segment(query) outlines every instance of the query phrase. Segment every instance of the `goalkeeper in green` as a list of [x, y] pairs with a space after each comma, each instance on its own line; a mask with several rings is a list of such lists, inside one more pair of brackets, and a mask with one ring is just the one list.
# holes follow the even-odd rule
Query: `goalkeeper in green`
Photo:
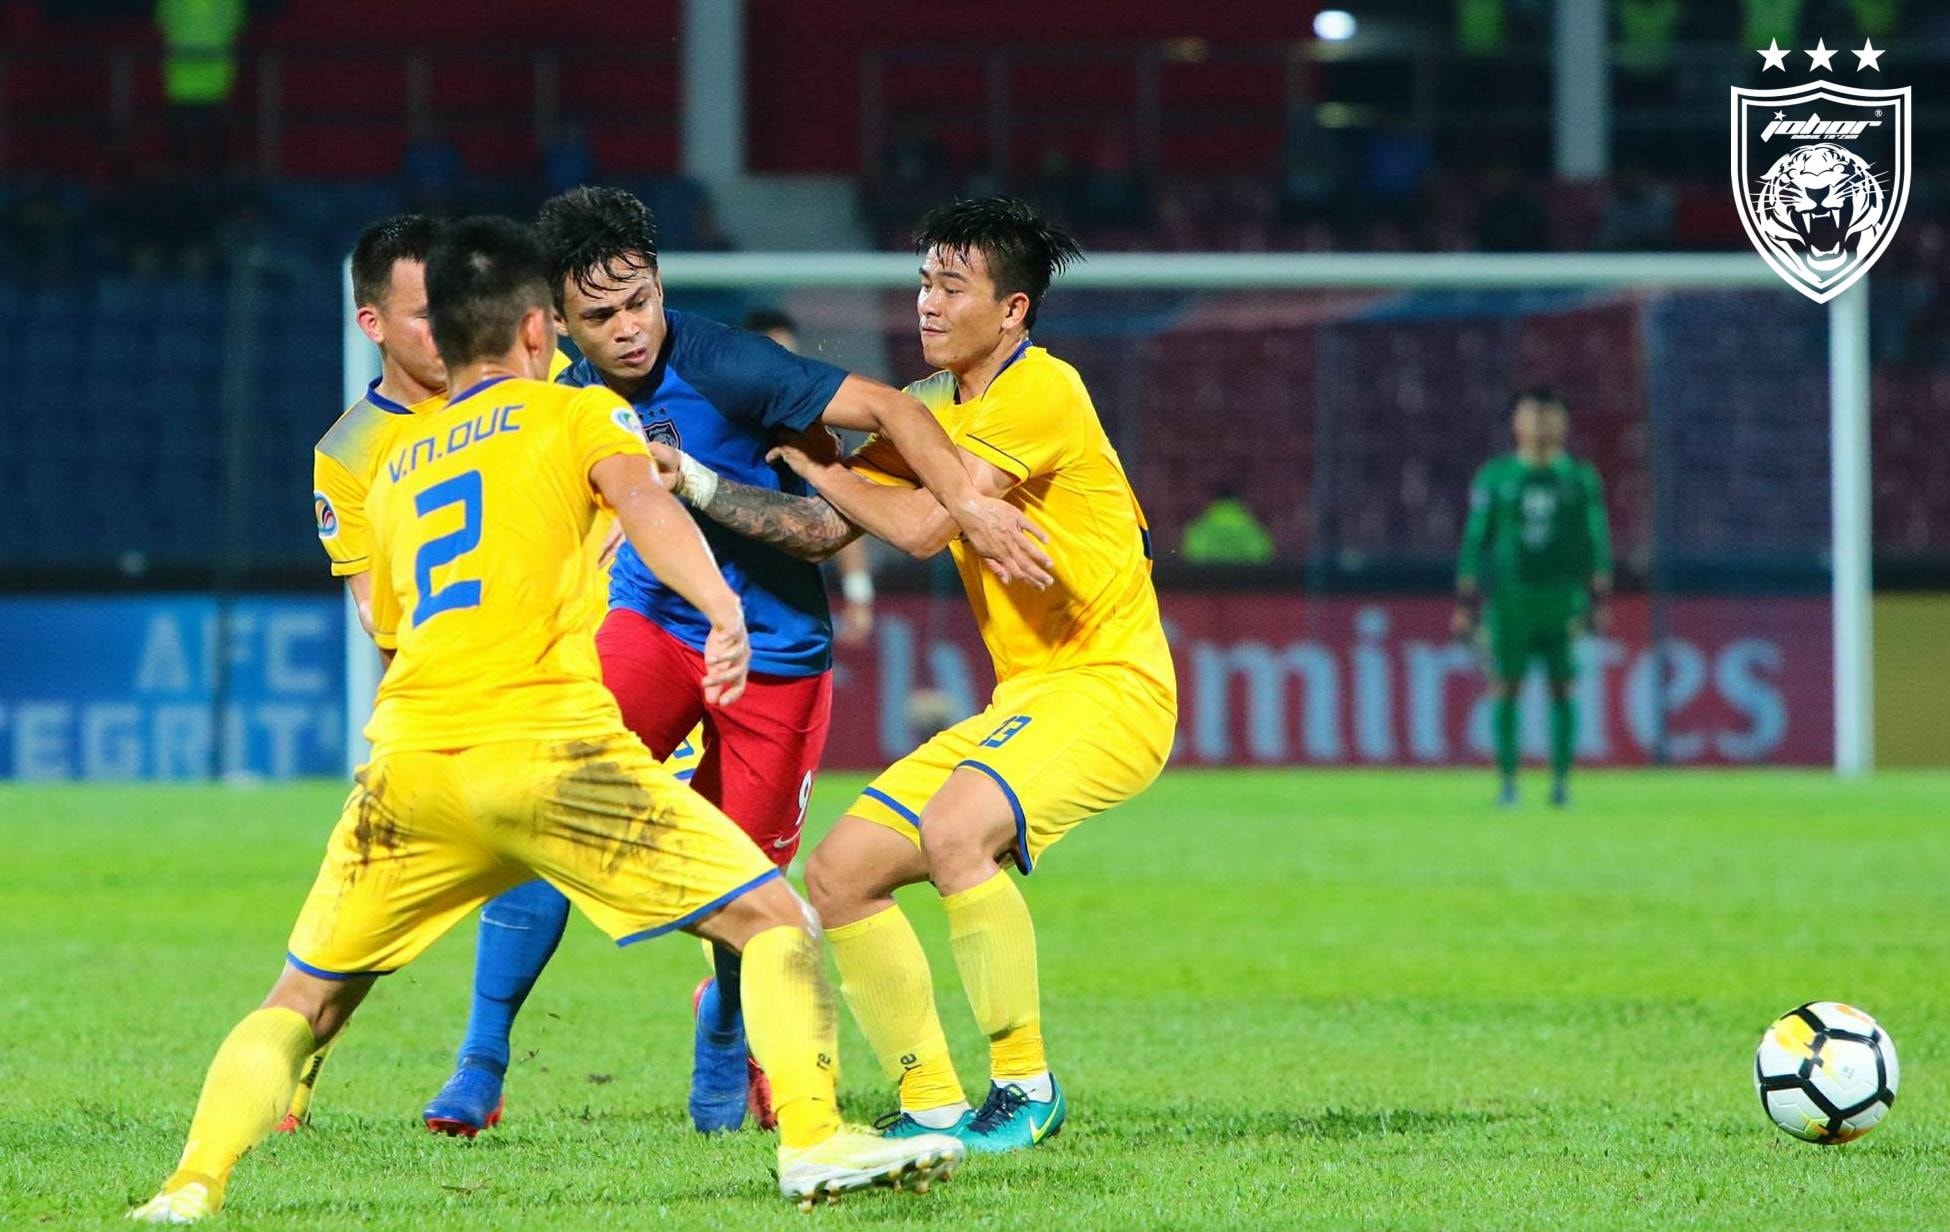
[[[1558, 806], [1569, 803], [1567, 780], [1576, 738], [1572, 642], [1580, 631], [1606, 628], [1612, 577], [1611, 544], [1600, 479], [1591, 465], [1568, 456], [1564, 447], [1568, 416], [1562, 398], [1550, 388], [1536, 388], [1519, 395], [1512, 418], [1517, 451], [1486, 462], [1474, 476], [1457, 572], [1458, 605], [1453, 622], [1458, 636], [1475, 637], [1481, 624], [1487, 636], [1494, 699], [1492, 721], [1496, 762], [1502, 780], [1498, 803], [1515, 804], [1518, 757], [1517, 697], [1532, 659], [1543, 659], [1550, 686], [1551, 801]], [[1492, 560], [1488, 601], [1481, 604], [1480, 568], [1486, 548]]]

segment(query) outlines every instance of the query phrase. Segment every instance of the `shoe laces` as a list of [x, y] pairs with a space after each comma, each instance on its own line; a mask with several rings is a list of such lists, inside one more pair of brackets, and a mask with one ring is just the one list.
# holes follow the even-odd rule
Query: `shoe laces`
[[993, 1086], [983, 1104], [971, 1120], [969, 1130], [974, 1133], [991, 1133], [997, 1131], [1011, 1119], [1015, 1113], [1030, 1102], [1026, 1093], [1019, 1085], [1011, 1084], [1006, 1086]]

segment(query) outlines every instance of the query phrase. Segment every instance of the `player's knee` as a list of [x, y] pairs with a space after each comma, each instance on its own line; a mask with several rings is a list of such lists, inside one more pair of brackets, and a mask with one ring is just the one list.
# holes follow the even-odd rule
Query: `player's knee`
[[822, 917], [830, 917], [843, 910], [858, 894], [845, 862], [827, 846], [822, 844], [815, 847], [808, 857], [805, 872], [805, 885], [812, 909]]
[[922, 828], [922, 847], [932, 880], [939, 886], [946, 881], [959, 881], [993, 861], [996, 843], [972, 827], [957, 825], [938, 825]]

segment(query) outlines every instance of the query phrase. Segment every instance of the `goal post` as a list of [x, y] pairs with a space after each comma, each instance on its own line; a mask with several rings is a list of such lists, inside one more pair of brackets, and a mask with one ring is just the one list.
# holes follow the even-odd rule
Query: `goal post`
[[[1754, 254], [1504, 254], [1108, 253], [1094, 256], [1061, 277], [1064, 290], [1229, 292], [1592, 288], [1618, 290], [1776, 289], [1791, 294]], [[1832, 765], [1843, 776], [1865, 775], [1872, 766], [1871, 585], [1868, 290], [1865, 278], [1826, 306], [1830, 527], [1826, 554], [1831, 573], [1833, 706]], [[663, 281], [672, 291], [886, 291], [914, 287], [916, 260], [910, 253], [682, 253], [668, 254], [662, 266]], [[366, 751], [359, 733], [377, 675], [377, 658], [348, 606], [347, 634], [347, 762], [363, 759]], [[355, 325], [349, 278], [346, 282], [345, 399], [355, 400], [378, 371], [375, 351]]]
[[[366, 634], [349, 588], [342, 587], [345, 695], [344, 759], [348, 776], [369, 758], [370, 748], [363, 734], [383, 668], [377, 647]], [[365, 396], [369, 384], [381, 375], [378, 351], [356, 322], [358, 303], [354, 292], [351, 262], [348, 257], [342, 267], [342, 376], [341, 407], [349, 407]]]

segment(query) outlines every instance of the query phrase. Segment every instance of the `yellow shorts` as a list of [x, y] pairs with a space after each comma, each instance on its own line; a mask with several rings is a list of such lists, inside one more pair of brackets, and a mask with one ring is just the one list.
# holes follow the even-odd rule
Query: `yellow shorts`
[[902, 834], [919, 846], [924, 807], [956, 769], [969, 766], [996, 781], [1014, 811], [1017, 835], [1012, 854], [1021, 872], [1028, 875], [1043, 852], [1079, 822], [1135, 796], [1156, 780], [1169, 755], [1176, 727], [1176, 708], [1169, 696], [1136, 672], [1092, 666], [1015, 679], [999, 685], [988, 709], [944, 731], [876, 777], [847, 812]]
[[480, 903], [537, 876], [550, 881], [621, 946], [688, 925], [780, 873], [737, 826], [656, 762], [635, 735], [619, 734], [572, 741], [502, 741], [453, 752], [392, 752], [361, 768], [288, 945], [291, 964], [325, 979], [390, 972], [408, 964]]

